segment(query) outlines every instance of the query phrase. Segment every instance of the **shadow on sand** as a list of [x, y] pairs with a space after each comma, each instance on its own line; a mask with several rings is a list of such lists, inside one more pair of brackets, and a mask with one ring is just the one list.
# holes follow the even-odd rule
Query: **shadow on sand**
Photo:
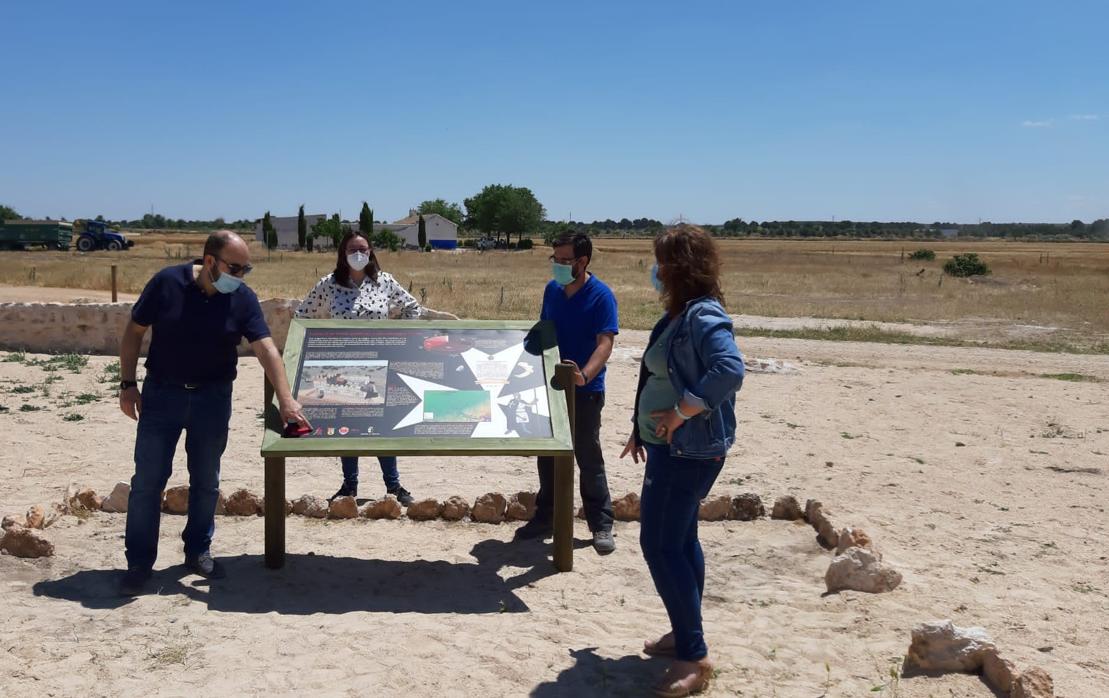
[[651, 685], [663, 672], [668, 664], [667, 660], [646, 658], [638, 655], [629, 655], [614, 659], [601, 657], [596, 654], [596, 646], [568, 652], [575, 661], [574, 665], [564, 670], [553, 680], [538, 685], [530, 693], [531, 698], [561, 698], [565, 696], [585, 697], [590, 696], [640, 696], [649, 695]]
[[[477, 562], [454, 563], [435, 560], [401, 561], [313, 555], [287, 555], [285, 567], [279, 570], [266, 569], [261, 555], [245, 555], [219, 559], [227, 569], [227, 579], [209, 581], [196, 577], [180, 565], [156, 571], [147, 586], [148, 594], [181, 595], [208, 605], [209, 610], [236, 613], [278, 613], [296, 615], [319, 613], [341, 614], [356, 611], [405, 613], [518, 613], [530, 610], [513, 591], [556, 573], [549, 556], [550, 546], [537, 541], [508, 542], [486, 539], [470, 550]], [[34, 594], [80, 603], [87, 608], [106, 609], [119, 608], [134, 601], [116, 594], [121, 572], [117, 570], [85, 570], [60, 579], [40, 582], [33, 586]], [[503, 580], [498, 571], [507, 566], [525, 569], [514, 577]], [[576, 548], [589, 544], [585, 541], [575, 541]]]

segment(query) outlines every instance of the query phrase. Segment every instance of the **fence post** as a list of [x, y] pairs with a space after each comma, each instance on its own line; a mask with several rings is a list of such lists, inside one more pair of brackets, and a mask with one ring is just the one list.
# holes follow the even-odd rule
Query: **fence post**
[[111, 297], [112, 303], [116, 303], [118, 299], [117, 292], [117, 264], [111, 264]]

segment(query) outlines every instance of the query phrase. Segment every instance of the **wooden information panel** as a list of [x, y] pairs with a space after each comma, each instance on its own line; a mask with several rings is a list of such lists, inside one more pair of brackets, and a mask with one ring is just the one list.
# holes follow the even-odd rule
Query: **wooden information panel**
[[573, 447], [572, 442], [573, 369], [559, 362], [553, 324], [522, 321], [381, 321], [293, 319], [283, 354], [289, 383], [314, 431], [297, 438], [286, 438], [269, 382], [265, 396], [265, 431], [261, 452], [266, 461], [266, 564], [275, 568], [284, 564], [284, 458], [292, 457], [395, 455], [487, 455], [552, 456], [556, 458], [555, 564], [561, 571], [572, 568]]

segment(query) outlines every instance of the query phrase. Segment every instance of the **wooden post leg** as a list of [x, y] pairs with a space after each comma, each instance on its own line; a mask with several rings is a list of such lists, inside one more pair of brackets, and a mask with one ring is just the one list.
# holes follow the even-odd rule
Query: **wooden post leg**
[[[554, 467], [553, 558], [556, 569], [560, 572], [568, 572], [573, 570], [573, 517], [575, 460], [572, 452], [565, 455], [555, 457]], [[564, 392], [567, 405], [571, 439], [574, 435], [575, 413], [575, 397], [574, 370], [572, 364], [560, 363], [556, 368], [556, 383], [558, 388]]]
[[554, 477], [553, 558], [556, 569], [560, 572], [568, 572], [573, 570], [573, 522], [574, 512], [573, 508], [574, 474], [575, 463], [573, 456], [560, 456], [555, 458], [554, 467]]
[[[284, 566], [285, 558], [285, 458], [265, 458], [264, 473], [264, 524], [265, 534], [264, 547], [266, 568], [278, 569]], [[274, 389], [268, 378], [264, 378], [264, 395], [263, 412], [268, 416], [274, 396]]]
[[265, 535], [264, 545], [266, 567], [277, 570], [285, 565], [285, 457], [265, 458], [265, 489], [264, 493]]

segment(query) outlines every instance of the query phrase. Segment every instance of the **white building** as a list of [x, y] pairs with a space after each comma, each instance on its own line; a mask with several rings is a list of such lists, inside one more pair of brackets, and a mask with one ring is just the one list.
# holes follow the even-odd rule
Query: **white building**
[[[452, 221], [436, 213], [424, 215], [427, 242], [435, 249], [457, 249], [458, 226]], [[375, 223], [374, 231], [391, 231], [400, 238], [403, 245], [407, 247], [418, 247], [418, 214], [410, 210], [410, 215], [392, 223], [387, 224]], [[298, 216], [278, 217], [271, 216], [271, 221], [277, 233], [279, 248], [294, 249], [298, 246], [297, 228]], [[319, 221], [327, 218], [326, 214], [306, 214], [307, 230], [311, 235], [312, 226]], [[329, 239], [317, 238], [313, 242], [314, 249], [322, 249], [332, 246]], [[265, 244], [261, 218], [255, 225], [255, 239]], [[358, 221], [342, 221], [353, 229], [358, 229]]]
[[[437, 213], [431, 213], [424, 216], [427, 241], [434, 249], [457, 249], [458, 228], [457, 224]], [[381, 227], [394, 232], [406, 247], [418, 247], [418, 224], [419, 214], [414, 211], [410, 211], [410, 215], [395, 222]]]
[[[284, 217], [277, 217], [271, 216], [270, 220], [277, 233], [279, 248], [290, 248], [295, 249], [298, 245], [298, 216]], [[306, 214], [307, 232], [311, 233], [312, 226], [319, 221], [327, 218], [326, 214]], [[256, 240], [265, 244], [265, 239], [262, 229], [262, 218], [256, 222], [255, 231]], [[313, 244], [321, 246], [331, 245], [330, 240], [322, 240], [316, 239]]]

